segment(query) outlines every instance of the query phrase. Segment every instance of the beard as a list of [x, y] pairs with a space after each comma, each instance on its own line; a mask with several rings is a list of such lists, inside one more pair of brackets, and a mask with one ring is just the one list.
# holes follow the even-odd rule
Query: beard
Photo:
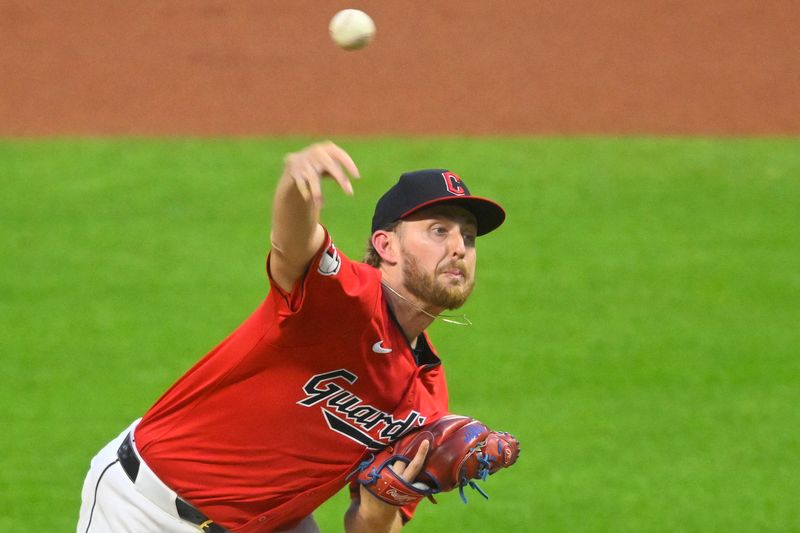
[[[404, 283], [405, 289], [424, 303], [431, 306], [450, 310], [459, 308], [466, 302], [474, 287], [475, 281], [462, 261], [454, 261], [439, 269], [433, 274], [428, 274], [422, 271], [416, 258], [404, 251], [405, 260], [403, 265]], [[438, 275], [451, 268], [459, 268], [464, 276], [464, 281], [457, 283], [446, 283], [439, 280]]]

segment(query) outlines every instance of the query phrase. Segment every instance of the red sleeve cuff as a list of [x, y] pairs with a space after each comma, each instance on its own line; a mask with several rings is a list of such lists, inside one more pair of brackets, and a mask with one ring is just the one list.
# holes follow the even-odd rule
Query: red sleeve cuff
[[287, 292], [276, 283], [271, 274], [269, 266], [272, 251], [268, 254], [266, 262], [266, 270], [271, 290], [275, 292], [284, 302], [287, 308], [293, 313], [299, 310], [302, 305], [306, 284], [311, 266], [319, 262], [321, 254], [327, 249], [331, 242], [330, 236], [326, 228], [323, 226], [325, 233], [323, 243], [308, 263], [305, 273], [297, 280], [292, 288], [291, 292]]

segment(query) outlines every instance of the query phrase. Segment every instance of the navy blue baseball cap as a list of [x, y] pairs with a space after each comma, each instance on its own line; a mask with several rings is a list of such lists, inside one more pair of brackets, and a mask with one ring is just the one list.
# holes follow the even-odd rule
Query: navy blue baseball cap
[[505, 219], [505, 212], [501, 206], [488, 199], [471, 195], [467, 186], [459, 176], [447, 169], [427, 169], [402, 174], [399, 181], [382, 196], [377, 203], [372, 221], [372, 232], [385, 228], [394, 222], [402, 219], [423, 208], [444, 203], [461, 207], [472, 213], [477, 220], [477, 235], [484, 235], [499, 227]]

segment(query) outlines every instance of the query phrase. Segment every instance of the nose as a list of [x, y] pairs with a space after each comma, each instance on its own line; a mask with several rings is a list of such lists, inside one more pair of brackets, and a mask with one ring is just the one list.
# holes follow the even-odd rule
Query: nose
[[466, 245], [464, 237], [460, 231], [453, 231], [450, 236], [449, 242], [450, 246], [450, 252], [452, 256], [461, 259], [466, 255]]

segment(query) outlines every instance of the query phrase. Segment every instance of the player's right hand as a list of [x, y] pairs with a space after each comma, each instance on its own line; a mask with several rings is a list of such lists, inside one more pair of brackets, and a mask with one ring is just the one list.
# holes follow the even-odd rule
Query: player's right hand
[[360, 173], [352, 158], [341, 148], [332, 142], [326, 141], [313, 144], [298, 152], [291, 153], [285, 156], [283, 178], [292, 180], [295, 186], [305, 201], [311, 201], [316, 208], [322, 207], [323, 199], [321, 181], [324, 177], [329, 177], [336, 181], [344, 192], [349, 195], [353, 195], [353, 188], [349, 177], [360, 178]]

